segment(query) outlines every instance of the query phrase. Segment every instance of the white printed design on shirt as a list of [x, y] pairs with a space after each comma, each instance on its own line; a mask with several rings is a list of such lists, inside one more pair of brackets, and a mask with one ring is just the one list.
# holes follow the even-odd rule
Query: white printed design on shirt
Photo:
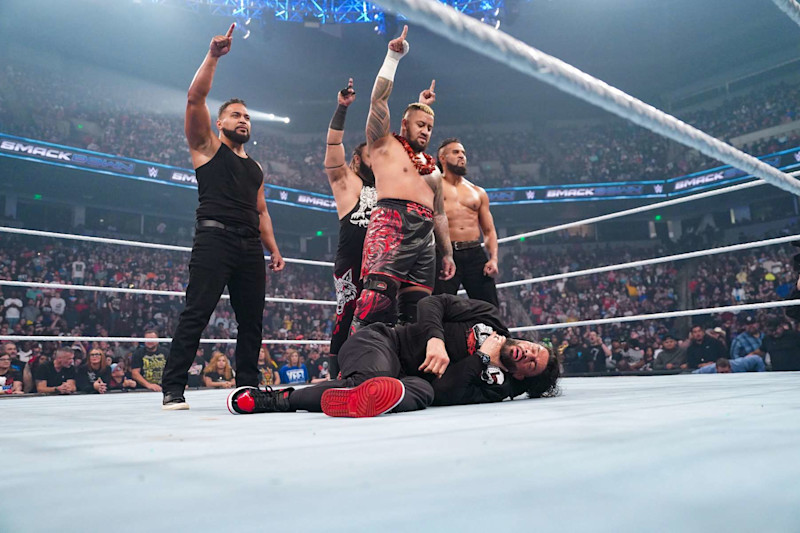
[[377, 202], [377, 192], [375, 188], [370, 186], [362, 186], [359, 199], [359, 209], [353, 213], [350, 218], [351, 223], [360, 227], [368, 227], [370, 216], [373, 209]]
[[340, 278], [334, 276], [337, 305], [336, 314], [341, 315], [347, 303], [356, 299], [358, 297], [356, 287], [352, 282], [352, 268], [346, 271]]

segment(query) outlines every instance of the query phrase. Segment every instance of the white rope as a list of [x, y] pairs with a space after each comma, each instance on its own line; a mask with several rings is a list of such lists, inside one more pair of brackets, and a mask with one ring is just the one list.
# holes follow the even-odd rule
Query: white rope
[[518, 332], [544, 330], [557, 329], [590, 325], [599, 325], [626, 322], [663, 319], [676, 317], [744, 311], [776, 307], [786, 307], [800, 305], [800, 299], [787, 300], [720, 307], [678, 311], [608, 318], [602, 319], [580, 321], [509, 328], [509, 332]]
[[[650, 265], [732, 252], [760, 247], [787, 243], [800, 240], [800, 235], [789, 236], [721, 247], [654, 258], [570, 272], [550, 275], [497, 284], [497, 288], [503, 288], [582, 276], [611, 271]], [[459, 291], [460, 294], [466, 291]]]
[[[28, 341], [57, 342], [125, 342], [129, 343], [138, 342], [148, 342], [171, 343], [173, 338], [118, 337], [101, 337], [79, 336], [52, 336], [0, 335], [0, 341], [15, 341], [19, 342]], [[330, 340], [262, 340], [260, 344], [289, 345], [295, 344], [300, 345], [330, 344]], [[237, 339], [200, 339], [199, 343], [206, 344], [235, 344]]]
[[[524, 238], [552, 233], [563, 230], [588, 224], [596, 223], [621, 217], [653, 210], [696, 200], [715, 196], [726, 193], [738, 191], [766, 184], [764, 180], [756, 180], [754, 181], [696, 194], [646, 205], [621, 211], [593, 217], [577, 221], [505, 237], [497, 240], [498, 244], [517, 240]], [[791, 175], [800, 175], [800, 171], [796, 171]]]
[[652, 131], [765, 180], [778, 187], [800, 196], [800, 183], [765, 163], [603, 82], [556, 58], [546, 54], [449, 6], [433, 0], [377, 0], [377, 4], [406, 16], [409, 21], [416, 23], [433, 32], [507, 65]]
[[[193, 248], [189, 247], [125, 240], [63, 233], [7, 227], [0, 226], [0, 232], [33, 236], [48, 237], [89, 242], [155, 249], [164, 250], [186, 252], [191, 252]], [[284, 261], [288, 263], [333, 267], [335, 263], [329, 262], [290, 258], [284, 258]], [[270, 258], [266, 254], [265, 257]]]
[[[0, 280], [0, 286], [18, 286], [32, 288], [40, 287], [45, 288], [67, 290], [76, 290], [102, 292], [170, 296], [185, 297], [185, 292], [161, 290], [140, 289], [94, 286], [76, 285], [55, 283], [37, 282], [27, 282], [7, 280]], [[337, 305], [337, 301], [286, 298], [276, 297], [265, 297], [265, 301], [269, 302], [302, 304], [317, 305]], [[224, 293], [220, 299], [230, 299], [230, 295]]]
[[800, 25], [800, 5], [797, 1], [793, 0], [773, 0], [773, 2], [797, 24]]

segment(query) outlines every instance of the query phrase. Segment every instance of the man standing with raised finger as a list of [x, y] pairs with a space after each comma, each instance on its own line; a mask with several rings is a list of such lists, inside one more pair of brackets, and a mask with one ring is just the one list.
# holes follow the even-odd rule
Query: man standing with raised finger
[[195, 357], [201, 334], [227, 285], [239, 327], [236, 349], [236, 386], [259, 386], [259, 373], [257, 364], [260, 345], [266, 274], [263, 246], [271, 253], [270, 269], [277, 272], [283, 269], [284, 263], [277, 246], [265, 200], [262, 167], [244, 151], [244, 144], [250, 139], [250, 117], [244, 102], [239, 99], [228, 100], [220, 107], [216, 123], [219, 135], [212, 134], [210, 114], [206, 104], [219, 58], [227, 54], [232, 46], [234, 23], [225, 35], [213, 37], [206, 56], [189, 87], [185, 120], [185, 132], [197, 178], [199, 198], [196, 231], [189, 267], [190, 274], [186, 294], [186, 305], [173, 336], [173, 340], [162, 378], [163, 400], [162, 408], [170, 410], [189, 409], [183, 393], [188, 380], [188, 371]]
[[362, 266], [363, 289], [357, 303], [351, 332], [365, 325], [378, 322], [389, 324], [415, 322], [417, 302], [432, 292], [436, 275], [436, 244], [441, 251], [444, 277], [450, 279], [455, 272], [442, 194], [442, 179], [431, 156], [424, 153], [431, 136], [435, 115], [429, 104], [435, 100], [434, 85], [427, 91], [430, 101], [413, 103], [406, 108], [401, 124], [400, 135], [391, 133], [388, 100], [392, 90], [395, 72], [401, 58], [408, 52], [409, 45], [405, 38], [409, 27], [404, 26], [402, 35], [389, 43], [387, 54], [374, 85], [366, 130], [366, 138], [375, 177], [378, 201], [372, 213], [365, 241]]

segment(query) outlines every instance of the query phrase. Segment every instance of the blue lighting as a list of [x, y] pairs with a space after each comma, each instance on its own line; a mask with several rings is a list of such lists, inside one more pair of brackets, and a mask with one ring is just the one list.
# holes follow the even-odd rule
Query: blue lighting
[[[386, 31], [384, 13], [380, 6], [361, 0], [205, 0], [201, 2], [195, 0], [149, 0], [153, 3], [185, 8], [195, 12], [201, 9], [208, 9], [211, 14], [235, 19], [238, 23], [238, 31], [247, 31], [246, 22], [272, 19], [287, 22], [329, 24], [371, 23], [379, 25], [379, 33]], [[439, 0], [468, 15], [494, 26], [503, 18], [505, 11], [505, 0]], [[398, 20], [404, 20], [399, 15]]]

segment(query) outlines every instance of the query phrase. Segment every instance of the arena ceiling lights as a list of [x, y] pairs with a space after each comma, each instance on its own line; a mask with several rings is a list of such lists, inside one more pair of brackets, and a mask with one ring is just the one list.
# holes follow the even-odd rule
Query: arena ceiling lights
[[[249, 37], [251, 21], [266, 22], [272, 20], [301, 23], [307, 26], [317, 27], [323, 24], [350, 24], [357, 23], [374, 24], [378, 33], [387, 33], [387, 18], [392, 19], [391, 14], [387, 17], [379, 6], [364, 1], [352, 0], [149, 0], [153, 3], [185, 8], [197, 12], [208, 12], [212, 14], [235, 19], [239, 30]], [[440, 0], [445, 4], [449, 5], [461, 12], [497, 28], [506, 13], [506, 0]]]

